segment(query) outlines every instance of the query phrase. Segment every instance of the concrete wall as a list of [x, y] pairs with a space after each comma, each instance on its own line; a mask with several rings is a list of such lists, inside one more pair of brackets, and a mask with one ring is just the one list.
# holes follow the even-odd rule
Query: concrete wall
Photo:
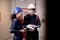
[[11, 0], [0, 0], [0, 8], [1, 16], [0, 29], [0, 40], [7, 40], [8, 38], [9, 36], [10, 38], [9, 28], [10, 24], [10, 20], [11, 8]]
[[45, 15], [44, 17], [45, 10], [45, 6], [44, 2], [46, 1], [42, 0], [38, 0], [36, 1], [37, 3], [37, 7], [36, 8], [37, 14], [39, 17], [41, 21], [41, 25], [42, 24], [40, 29], [39, 30], [39, 38], [40, 36], [39, 40], [45, 40], [45, 30], [46, 26], [45, 28], [45, 22], [44, 22], [41, 20], [45, 20]]

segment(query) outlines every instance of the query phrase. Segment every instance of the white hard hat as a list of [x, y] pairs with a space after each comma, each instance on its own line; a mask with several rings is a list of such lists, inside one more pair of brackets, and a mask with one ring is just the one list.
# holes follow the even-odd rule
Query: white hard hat
[[27, 9], [31, 9], [35, 8], [35, 5], [33, 4], [29, 4]]

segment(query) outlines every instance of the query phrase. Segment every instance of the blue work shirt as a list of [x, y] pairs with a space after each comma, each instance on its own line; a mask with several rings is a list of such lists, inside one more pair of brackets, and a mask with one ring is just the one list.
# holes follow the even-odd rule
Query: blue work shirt
[[22, 32], [18, 31], [24, 28], [21, 26], [23, 26], [20, 21], [19, 19], [15, 18], [14, 20], [13, 18], [10, 29], [10, 33], [13, 33], [14, 35], [13, 40], [23, 40], [23, 36]]
[[39, 17], [35, 14], [32, 15], [28, 14], [25, 16], [24, 17], [24, 25], [27, 26], [28, 24], [32, 24], [38, 26], [38, 25], [40, 26], [35, 28], [37, 31], [37, 28], [40, 28], [41, 24]]

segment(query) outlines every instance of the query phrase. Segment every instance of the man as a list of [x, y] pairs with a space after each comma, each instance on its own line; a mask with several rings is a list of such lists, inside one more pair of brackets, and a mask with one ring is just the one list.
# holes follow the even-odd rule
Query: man
[[39, 17], [35, 14], [35, 5], [33, 4], [29, 4], [28, 9], [27, 7], [28, 11], [28, 14], [24, 16], [24, 24], [27, 29], [26, 32], [26, 40], [39, 40], [39, 34], [37, 28], [40, 28], [41, 25]]

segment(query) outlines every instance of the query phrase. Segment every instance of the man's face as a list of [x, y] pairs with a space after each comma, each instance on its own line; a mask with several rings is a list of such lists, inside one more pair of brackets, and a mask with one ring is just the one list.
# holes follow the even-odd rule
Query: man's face
[[29, 9], [28, 8], [28, 12], [29, 14], [33, 14], [35, 12], [33, 10]]

